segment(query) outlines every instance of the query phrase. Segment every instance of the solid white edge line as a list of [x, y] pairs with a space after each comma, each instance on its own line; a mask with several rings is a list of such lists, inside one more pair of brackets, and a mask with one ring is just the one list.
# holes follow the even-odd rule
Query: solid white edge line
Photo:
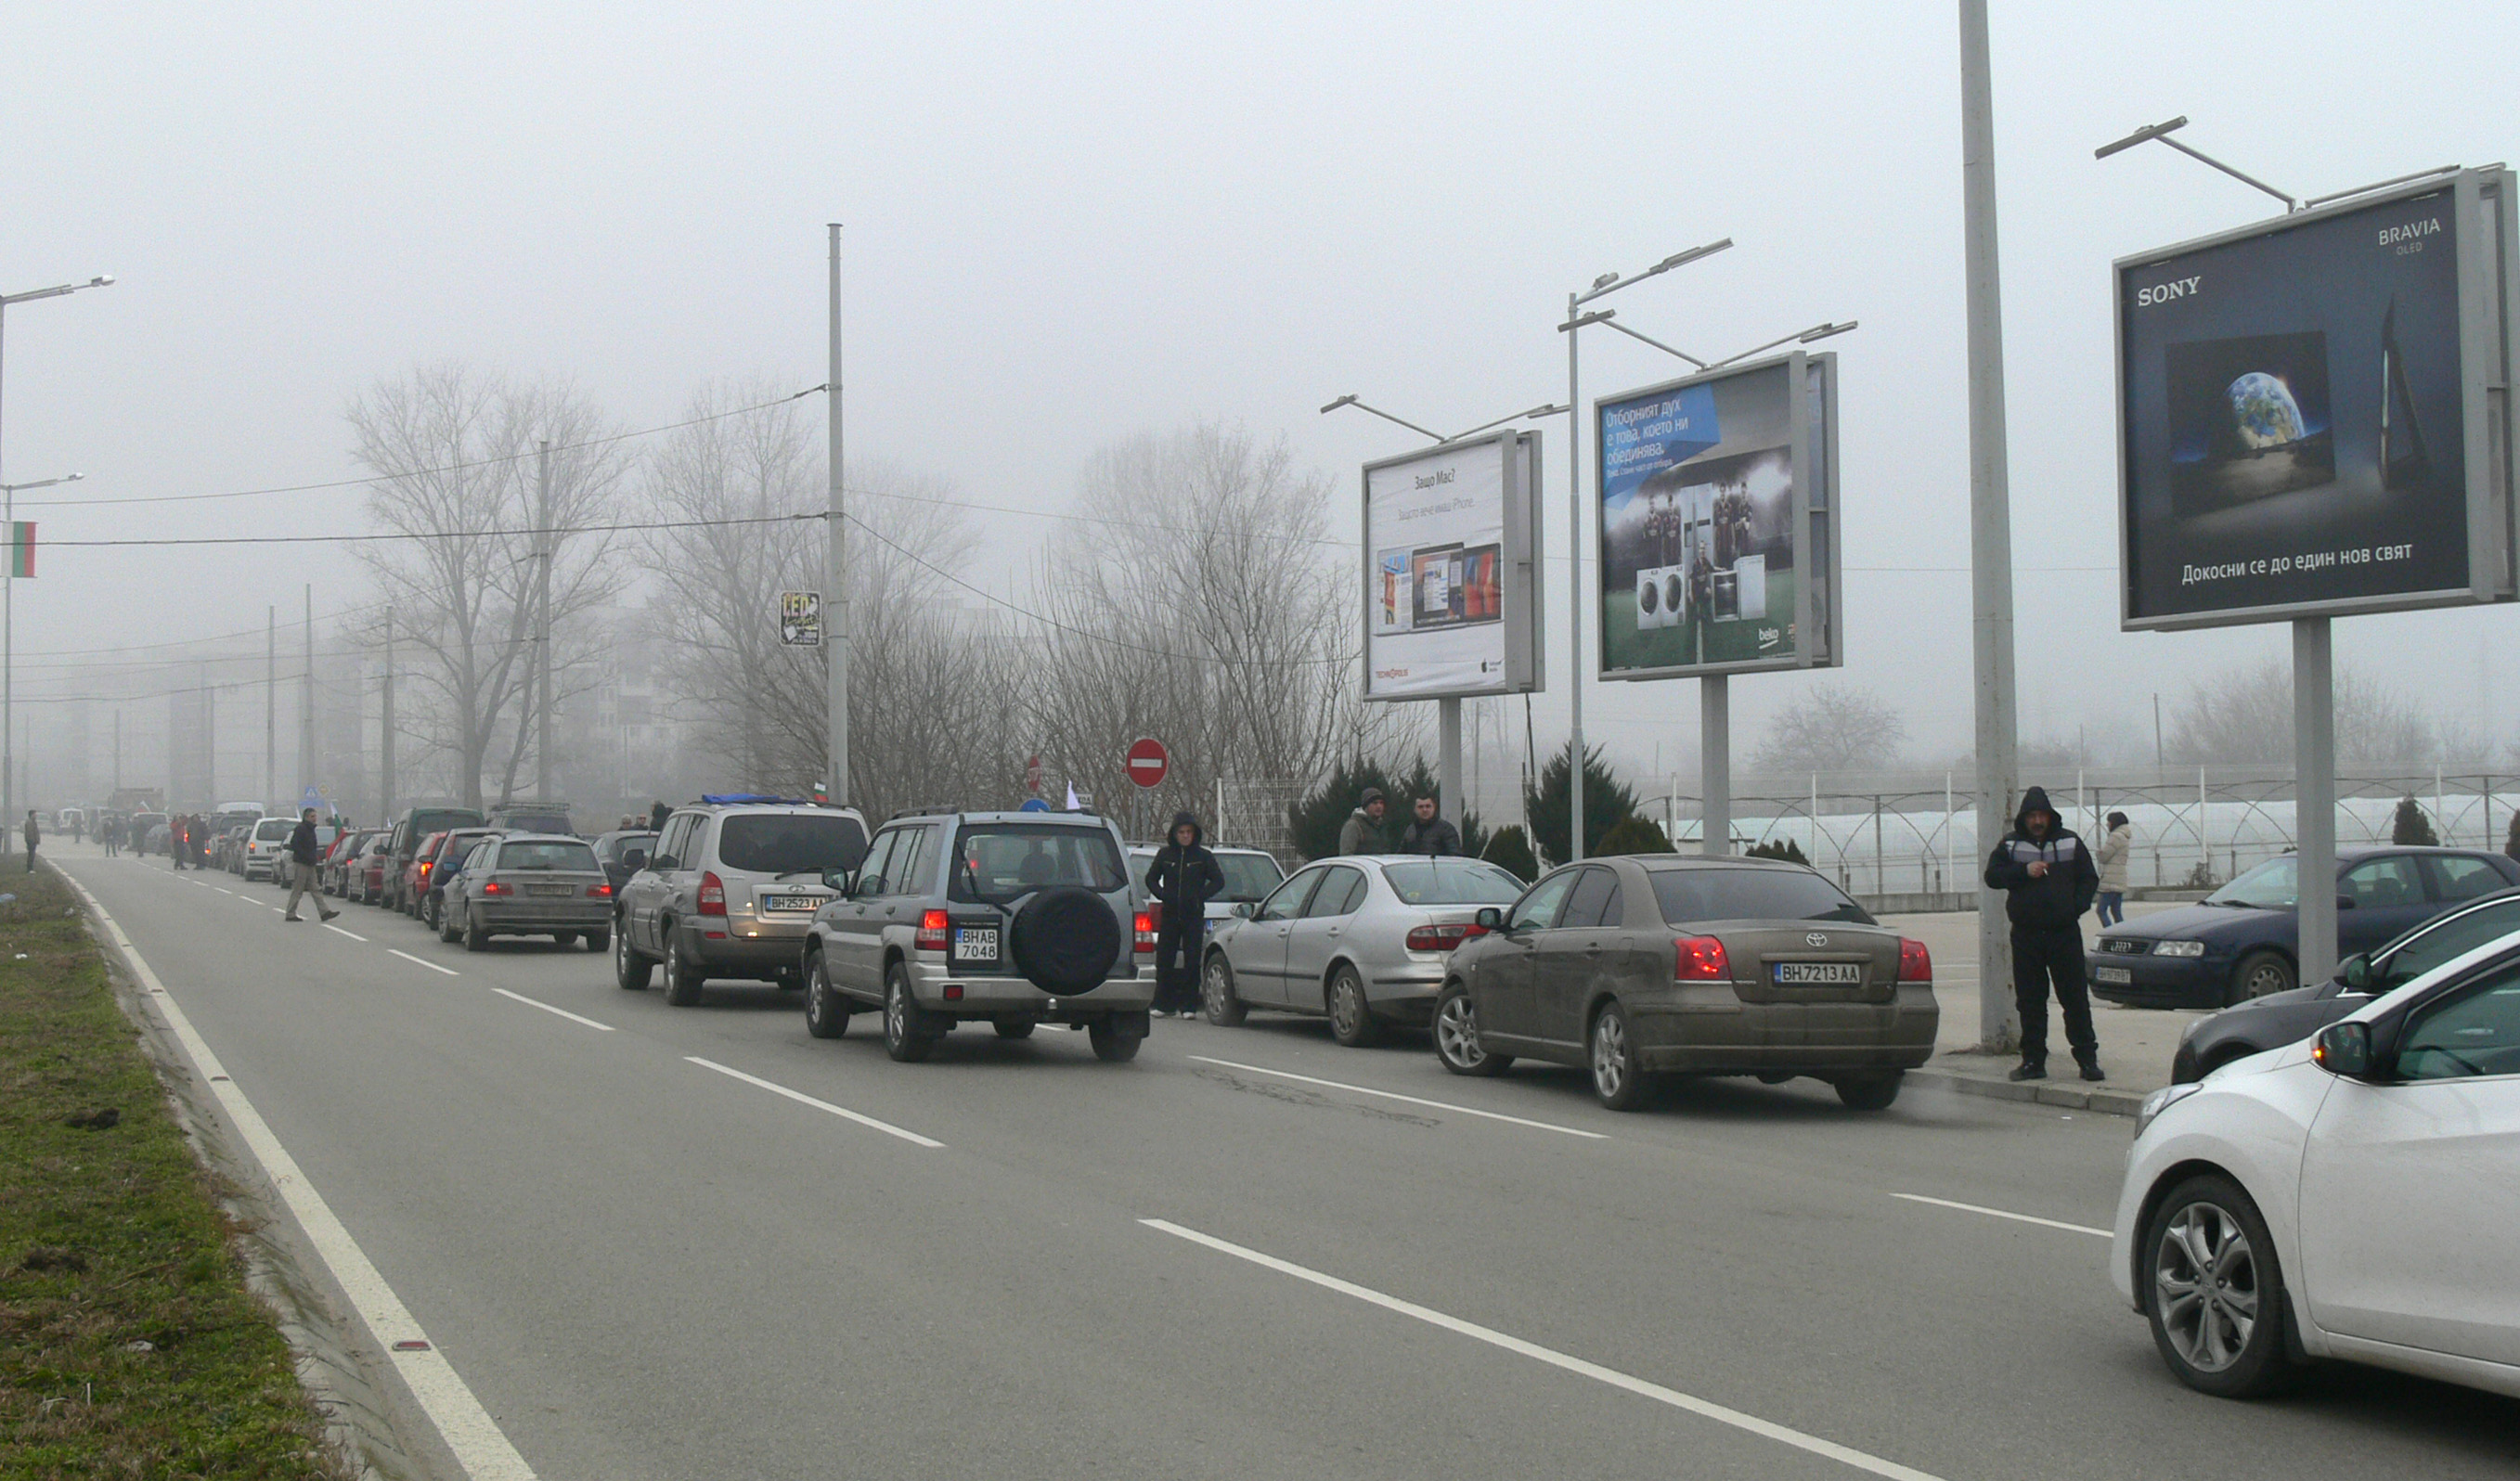
[[2105, 1238], [2114, 1238], [2112, 1231], [1951, 1200], [1903, 1192], [1894, 1192], [1890, 1196], [1907, 1201], [1972, 1213]]
[[492, 992], [519, 1003], [533, 1007], [584, 1025], [603, 1031], [614, 1031], [613, 1026], [596, 1021], [506, 989], [493, 987]]
[[1257, 1265], [1625, 1391], [1895, 1481], [1940, 1481], [1928, 1473], [1551, 1349], [1164, 1220], [1140, 1219], [1142, 1225]]
[[[83, 884], [63, 873], [102, 922], [132, 971], [154, 999], [204, 1085], [216, 1099], [356, 1311], [460, 1463], [474, 1481], [534, 1481], [535, 1474], [444, 1356], [439, 1351], [235, 1083], [119, 925]], [[401, 1351], [394, 1344], [405, 1341], [429, 1342], [424, 1351]]]
[[685, 1056], [687, 1061], [793, 1100], [929, 1149], [943, 1149], [945, 1144], [858, 1112], [814, 1098], [772, 1082], [698, 1056]]
[[448, 968], [399, 950], [388, 948], [388, 954], [447, 975], [462, 975], [457, 969]]
[[324, 928], [358, 942], [367, 943], [368, 938], [329, 922], [323, 922]]
[[1356, 1093], [1591, 1140], [1610, 1140], [1605, 1134], [1578, 1129], [1391, 1092], [1208, 1056], [1192, 1055], [1186, 1057], [1196, 1061], [1267, 1075], [1307, 1084]]

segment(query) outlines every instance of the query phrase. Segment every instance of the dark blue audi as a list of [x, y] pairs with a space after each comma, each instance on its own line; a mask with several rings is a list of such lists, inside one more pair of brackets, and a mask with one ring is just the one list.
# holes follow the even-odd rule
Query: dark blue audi
[[[2092, 994], [2110, 1002], [2156, 1007], [2225, 1007], [2298, 986], [2298, 860], [2288, 855], [2253, 868], [2194, 905], [2148, 915], [2104, 928], [2087, 963]], [[2367, 952], [2465, 902], [2520, 883], [2520, 863], [2500, 854], [2475, 850], [2398, 846], [2340, 847], [2337, 887], [2340, 955]]]

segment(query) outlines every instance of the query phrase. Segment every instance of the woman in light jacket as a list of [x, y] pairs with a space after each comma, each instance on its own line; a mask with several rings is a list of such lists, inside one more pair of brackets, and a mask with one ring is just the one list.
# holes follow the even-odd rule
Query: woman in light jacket
[[2128, 860], [2131, 852], [2132, 830], [2128, 816], [2120, 810], [2107, 815], [2105, 839], [2094, 852], [2099, 877], [2097, 904], [2099, 923], [2103, 928], [2124, 921], [2123, 899], [2127, 887]]

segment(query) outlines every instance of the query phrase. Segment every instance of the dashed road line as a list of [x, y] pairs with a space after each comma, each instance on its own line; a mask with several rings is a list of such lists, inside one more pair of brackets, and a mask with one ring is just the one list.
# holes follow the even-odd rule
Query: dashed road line
[[1283, 1079], [1300, 1083], [1344, 1091], [1590, 1140], [1610, 1140], [1605, 1134], [1518, 1117], [1417, 1097], [1208, 1056], [1187, 1055], [1192, 1060]]
[[324, 928], [352, 940], [367, 944], [369, 938], [360, 935], [327, 921], [323, 922]]
[[1159, 1219], [1140, 1219], [1142, 1225], [1244, 1261], [1667, 1406], [1873, 1474], [1897, 1481], [1939, 1481], [1933, 1475], [1711, 1401], [1705, 1400], [1195, 1231]]
[[492, 988], [493, 993], [601, 1031], [609, 1032], [614, 1031], [614, 1027], [580, 1015], [525, 996], [501, 988]]
[[2114, 1238], [2112, 1231], [1967, 1203], [1910, 1193], [1894, 1192], [1891, 1196], [1907, 1201], [1982, 1215], [2105, 1238]]
[[799, 1102], [929, 1149], [942, 1149], [945, 1144], [864, 1114], [820, 1100], [722, 1064], [697, 1056], [685, 1056], [687, 1061]]
[[437, 965], [399, 950], [388, 948], [388, 954], [446, 975], [462, 975], [458, 970]]

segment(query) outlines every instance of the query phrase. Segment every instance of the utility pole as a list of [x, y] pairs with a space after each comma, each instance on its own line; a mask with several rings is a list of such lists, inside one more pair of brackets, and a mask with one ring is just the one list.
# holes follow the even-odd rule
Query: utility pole
[[384, 660], [381, 698], [381, 715], [380, 822], [390, 827], [395, 774], [394, 668], [392, 609], [388, 606], [384, 615]]
[[827, 769], [830, 781], [830, 800], [836, 805], [849, 801], [849, 703], [850, 606], [845, 586], [846, 517], [843, 452], [842, 291], [841, 224], [829, 224], [829, 314], [828, 454], [829, 487], [826, 621], [827, 682]]
[[112, 791], [118, 793], [121, 789], [121, 740], [122, 736], [121, 713], [118, 708], [114, 713], [114, 739], [113, 755]]
[[1568, 405], [1569, 499], [1569, 568], [1570, 668], [1568, 677], [1570, 699], [1570, 837], [1568, 862], [1581, 861], [1585, 856], [1585, 766], [1583, 717], [1583, 672], [1586, 654], [1583, 640], [1585, 594], [1582, 579], [1582, 513], [1581, 451], [1584, 415], [1579, 392], [1578, 326], [1581, 295], [1569, 292], [1567, 313], [1569, 357]]
[[537, 644], [537, 766], [536, 800], [547, 805], [554, 800], [552, 746], [553, 673], [552, 666], [551, 583], [552, 560], [550, 444], [545, 438], [538, 443], [538, 491], [537, 543], [539, 547]]
[[311, 583], [304, 586], [304, 663], [300, 688], [300, 709], [299, 769], [301, 773], [300, 799], [306, 790], [318, 785], [318, 763], [315, 755], [314, 656], [314, 632], [311, 598]]
[[[1986, 0], [1959, 0], [1966, 308], [1969, 382], [1977, 848], [1985, 853], [2008, 828], [2017, 775], [2017, 732], [2011, 555], [1994, 138]], [[2008, 1052], [2020, 1042], [2017, 1012], [2011, 998], [2012, 958], [2008, 927], [1996, 891], [1981, 885], [1978, 964], [1981, 1047], [1992, 1052]]]
[[[215, 725], [215, 691], [209, 680], [207, 662], [202, 662], [201, 670], [201, 682], [202, 697], [202, 740], [203, 786], [210, 799], [205, 805], [214, 808], [217, 789], [215, 781], [216, 751]], [[169, 798], [169, 807], [176, 806], [174, 799]]]
[[267, 605], [266, 683], [266, 763], [263, 806], [267, 808], [279, 796], [276, 779], [276, 605]]

